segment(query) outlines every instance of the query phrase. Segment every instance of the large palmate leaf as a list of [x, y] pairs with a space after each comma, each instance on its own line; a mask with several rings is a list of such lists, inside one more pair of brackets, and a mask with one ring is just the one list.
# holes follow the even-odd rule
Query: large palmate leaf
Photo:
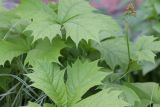
[[94, 95], [90, 96], [90, 97], [83, 100], [76, 104], [74, 107], [127, 107], [129, 104], [124, 101], [123, 100], [119, 98], [119, 95], [122, 93], [119, 91], [112, 91], [108, 90], [104, 90]]
[[100, 44], [97, 44], [95, 47], [101, 52], [103, 60], [104, 58], [106, 62], [112, 69], [114, 69], [116, 65], [120, 65], [123, 69], [127, 69], [126, 68], [129, 62], [128, 56], [127, 45], [126, 40], [123, 38], [114, 38], [116, 39], [111, 39], [104, 41]]
[[100, 85], [102, 80], [103, 80], [106, 75], [106, 73], [99, 71], [100, 69], [101, 68], [97, 67], [97, 61], [93, 62], [87, 62], [89, 61], [83, 62], [82, 62], [79, 60], [78, 60], [71, 66], [73, 67], [68, 67], [67, 71], [68, 77], [66, 84], [67, 86], [68, 103], [68, 107], [70, 107], [75, 103], [80, 100], [81, 100], [82, 95], [83, 95], [92, 87], [96, 85]]
[[136, 59], [139, 61], [143, 61], [141, 62], [145, 61], [154, 63], [155, 61], [155, 56], [154, 52], [160, 52], [160, 41], [156, 41], [157, 38], [156, 38], [152, 36], [141, 36], [138, 40], [135, 45], [135, 51]]
[[60, 50], [65, 47], [65, 45], [63, 41], [57, 38], [55, 38], [52, 42], [51, 44], [50, 41], [48, 39], [40, 40], [38, 42], [35, 47], [36, 48], [34, 48], [28, 52], [27, 59], [26, 57], [26, 62], [28, 62], [32, 65], [34, 65], [37, 61], [41, 60], [45, 60], [49, 62], [55, 62], [59, 63], [58, 58], [60, 55]]
[[[23, 17], [23, 14], [27, 16], [29, 16], [32, 21], [30, 25], [25, 29], [27, 30], [31, 30], [34, 37], [34, 41], [40, 38], [43, 38], [48, 37], [51, 41], [57, 34], [61, 35], [61, 27], [63, 26], [66, 30], [66, 36], [71, 38], [77, 45], [81, 39], [83, 39], [87, 40], [92, 39], [98, 42], [100, 42], [101, 37], [99, 36], [101, 32], [106, 32], [106, 37], [110, 36], [114, 36], [118, 34], [121, 31], [119, 27], [116, 23], [111, 17], [100, 14], [93, 12], [94, 9], [90, 6], [89, 2], [88, 2], [84, 0], [60, 0], [59, 4], [58, 5], [58, 14], [55, 13], [50, 7], [42, 5], [42, 3], [38, 0], [33, 1], [31, 0], [22, 0], [22, 4], [15, 10], [18, 14], [19, 15]], [[27, 8], [30, 8], [31, 12], [28, 12]]]
[[99, 37], [101, 32], [107, 32], [106, 36], [114, 36], [121, 32], [120, 31], [120, 30], [116, 23], [109, 17], [101, 14], [97, 14], [93, 12], [94, 10], [87, 1], [83, 0], [60, 0], [58, 11], [58, 21], [64, 25], [64, 27], [66, 30], [67, 37], [70, 36], [73, 41], [77, 44], [78, 44], [81, 39], [89, 40], [90, 39], [100, 42], [100, 37]]
[[[83, 39], [87, 40], [91, 39], [96, 41], [99, 42], [103, 38], [99, 36], [103, 32], [108, 32], [106, 33], [106, 37], [108, 37], [118, 35], [118, 27], [114, 21], [113, 22], [112, 18], [104, 15], [98, 14], [84, 14], [86, 15], [81, 15], [71, 19], [64, 23], [64, 26], [66, 30], [67, 36], [70, 36], [72, 39], [76, 44], [80, 42], [79, 41]], [[104, 36], [103, 39], [105, 38]]]
[[66, 22], [66, 21], [75, 17], [79, 15], [86, 14], [95, 10], [94, 8], [90, 6], [89, 2], [87, 2], [84, 0], [61, 0], [59, 1], [58, 12], [58, 21], [62, 23]]
[[33, 69], [34, 71], [35, 72], [27, 75], [31, 78], [31, 80], [34, 82], [32, 86], [42, 90], [43, 91], [56, 103], [58, 107], [66, 106], [70, 107], [72, 106], [81, 99], [82, 96], [92, 87], [98, 85], [100, 85], [103, 79], [107, 74], [103, 72], [101, 72], [99, 67], [97, 67], [97, 61], [93, 62], [86, 61], [84, 62], [77, 60], [72, 66], [71, 68], [70, 65], [67, 69], [67, 77], [66, 86], [64, 83], [64, 71], [59, 69], [57, 66], [45, 61], [42, 61], [36, 64]]
[[10, 41], [0, 40], [0, 65], [4, 64], [6, 60], [10, 61], [15, 57], [16, 57], [22, 54], [27, 52], [29, 49], [29, 47], [27, 43], [25, 42], [27, 41], [21, 38], [16, 38], [16, 40], [12, 39], [14, 40]]
[[33, 86], [43, 91], [56, 103], [58, 107], [62, 107], [67, 103], [67, 99], [66, 90], [64, 82], [64, 71], [61, 71], [59, 67], [57, 65], [53, 65], [53, 64], [46, 61], [40, 61], [42, 62], [37, 62], [36, 67], [35, 65], [33, 69], [34, 71], [35, 72], [27, 75], [31, 78], [31, 80], [34, 82], [32, 86]]

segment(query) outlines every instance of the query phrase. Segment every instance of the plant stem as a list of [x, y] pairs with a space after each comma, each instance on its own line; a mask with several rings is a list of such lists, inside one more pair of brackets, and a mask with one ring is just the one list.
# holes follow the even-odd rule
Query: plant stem
[[128, 59], [129, 63], [128, 61], [128, 66], [126, 71], [125, 74], [128, 74], [128, 81], [130, 81], [130, 77], [128, 73], [129, 73], [130, 66], [131, 60], [130, 50], [129, 37], [129, 27], [128, 22], [129, 21], [125, 20], [125, 28], [126, 32], [125, 30], [126, 34], [126, 38], [127, 46], [128, 55]]

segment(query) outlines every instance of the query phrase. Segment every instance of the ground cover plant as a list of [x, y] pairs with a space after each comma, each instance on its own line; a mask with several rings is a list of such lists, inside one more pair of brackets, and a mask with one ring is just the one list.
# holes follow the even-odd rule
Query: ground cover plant
[[116, 22], [112, 17], [103, 14], [94, 8], [90, 6], [89, 2], [85, 0], [60, 0], [58, 4], [49, 3], [48, 6], [40, 1], [42, 0], [22, 0], [20, 4], [14, 9], [9, 11], [0, 7], [0, 78], [0, 103], [1, 107], [82, 107], [160, 107], [160, 89], [158, 83], [150, 82], [141, 83], [134, 80], [132, 73], [139, 73], [147, 63], [156, 63], [155, 60], [157, 58], [160, 51], [160, 38], [157, 36], [142, 35], [134, 42], [130, 41], [129, 36], [129, 27], [128, 18], [131, 14], [135, 16], [135, 11], [130, 2], [124, 18], [124, 31]]

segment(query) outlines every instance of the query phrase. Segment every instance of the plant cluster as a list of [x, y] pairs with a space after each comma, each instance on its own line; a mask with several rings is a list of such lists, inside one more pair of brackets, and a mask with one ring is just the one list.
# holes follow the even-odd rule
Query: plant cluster
[[8, 11], [0, 7], [0, 78], [0, 92], [5, 92], [0, 95], [0, 104], [3, 107], [15, 107], [28, 105], [24, 107], [145, 107], [149, 106], [158, 107], [160, 106], [160, 89], [158, 84], [153, 82], [141, 83], [134, 83], [131, 73], [138, 73], [138, 71], [142, 70], [146, 63], [155, 63], [155, 59], [158, 52], [160, 52], [160, 41], [158, 37], [152, 36], [141, 36], [135, 42], [129, 41], [128, 23], [126, 23], [124, 32], [113, 19], [109, 16], [102, 14], [90, 6], [89, 2], [85, 0], [60, 0], [58, 4], [51, 4], [45, 5], [39, 0], [22, 0], [21, 4], [16, 7], [15, 9]]

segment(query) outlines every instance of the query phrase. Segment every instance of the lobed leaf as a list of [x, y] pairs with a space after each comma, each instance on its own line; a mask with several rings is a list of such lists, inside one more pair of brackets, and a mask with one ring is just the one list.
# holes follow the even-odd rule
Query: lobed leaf
[[34, 48], [28, 52], [28, 53], [27, 57], [25, 61], [26, 63], [28, 62], [32, 65], [34, 65], [37, 61], [41, 61], [45, 60], [49, 62], [54, 62], [59, 63], [58, 58], [60, 55], [60, 50], [65, 47], [65, 45], [63, 41], [58, 38], [55, 38], [52, 42], [51, 44], [50, 41], [47, 39], [41, 40], [40, 39], [37, 43], [35, 47], [36, 48]]
[[130, 105], [121, 99], [119, 97], [121, 93], [120, 91], [111, 91], [107, 89], [105, 90], [104, 90], [94, 95], [90, 96], [90, 97], [83, 100], [76, 104], [74, 107], [84, 107], [85, 104], [85, 107], [126, 107]]
[[[58, 10], [57, 15], [54, 10], [48, 6], [44, 6], [39, 0], [31, 1], [33, 0], [22, 0], [22, 2], [19, 7], [15, 10], [20, 17], [24, 18], [28, 18], [29, 15], [29, 19], [32, 20], [30, 25], [26, 28], [26, 31], [32, 31], [32, 34], [34, 38], [34, 41], [38, 40], [38, 39], [47, 37], [51, 40], [58, 35], [61, 35], [61, 28], [64, 27], [66, 31], [66, 37], [71, 37], [71, 38], [78, 46], [79, 41], [83, 39], [87, 41], [90, 39], [100, 42], [101, 38], [100, 39], [100, 34], [106, 32], [104, 38], [112, 36], [118, 35], [121, 31], [119, 27], [116, 23], [111, 17], [96, 13], [94, 9], [90, 6], [89, 2], [88, 2], [84, 0], [60, 0], [59, 4], [58, 5]], [[30, 12], [26, 9], [30, 8]]]
[[106, 75], [106, 73], [104, 72], [99, 71], [100, 69], [101, 68], [97, 67], [97, 61], [93, 62], [91, 62], [87, 61], [83, 62], [79, 60], [78, 60], [71, 66], [73, 67], [69, 67], [67, 68], [67, 72], [68, 78], [66, 84], [67, 89], [68, 103], [68, 107], [73, 106], [73, 104], [81, 100], [81, 97], [92, 87], [98, 85], [100, 85], [102, 80], [103, 80]]
[[39, 61], [41, 62], [37, 62], [37, 63], [34, 67], [34, 69], [33, 67], [34, 72], [30, 74], [27, 74], [27, 76], [31, 78], [31, 79], [34, 83], [31, 85], [45, 92], [57, 105], [57, 106], [62, 107], [67, 103], [67, 97], [66, 90], [64, 82], [64, 69], [62, 72], [60, 69], [57, 65], [52, 65], [54, 64], [47, 62], [49, 61]]
[[115, 66], [120, 65], [124, 70], [127, 69], [127, 64], [128, 66], [129, 61], [128, 57], [127, 44], [126, 40], [123, 38], [114, 38], [116, 39], [111, 39], [101, 42], [101, 44], [99, 44], [95, 45], [96, 49], [98, 49], [101, 53], [102, 56], [101, 56], [112, 69], [113, 71], [115, 67]]

